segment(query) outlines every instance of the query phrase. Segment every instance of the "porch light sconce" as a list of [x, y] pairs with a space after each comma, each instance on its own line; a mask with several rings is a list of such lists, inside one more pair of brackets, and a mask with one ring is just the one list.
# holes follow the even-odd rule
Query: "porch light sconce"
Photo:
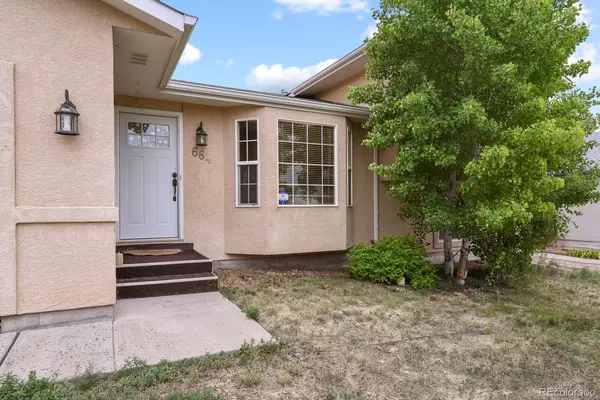
[[196, 131], [196, 145], [202, 147], [208, 146], [207, 145], [207, 134], [203, 129], [203, 122], [201, 121], [199, 126]]
[[65, 135], [79, 135], [78, 128], [78, 116], [81, 115], [77, 112], [76, 107], [69, 99], [69, 94], [68, 90], [65, 90], [65, 101], [58, 109], [55, 113], [56, 117], [56, 129], [55, 133]]

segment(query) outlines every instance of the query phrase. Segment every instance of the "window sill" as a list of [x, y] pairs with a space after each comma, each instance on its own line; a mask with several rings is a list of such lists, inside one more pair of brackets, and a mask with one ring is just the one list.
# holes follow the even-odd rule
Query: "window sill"
[[337, 205], [279, 205], [276, 207], [282, 209], [291, 208], [335, 208], [340, 207]]
[[260, 205], [256, 204], [258, 205], [236, 205], [236, 208], [260, 208]]

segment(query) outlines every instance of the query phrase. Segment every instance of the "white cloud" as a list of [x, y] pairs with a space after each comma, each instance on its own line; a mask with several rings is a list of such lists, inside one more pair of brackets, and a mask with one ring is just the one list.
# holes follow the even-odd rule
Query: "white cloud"
[[359, 14], [356, 16], [357, 20], [362, 20], [364, 19], [364, 15], [360, 14]]
[[281, 64], [277, 64], [270, 66], [263, 64], [256, 67], [244, 78], [247, 86], [254, 89], [278, 92], [283, 89], [289, 90], [331, 65], [338, 60], [334, 59], [329, 59], [314, 65], [300, 68], [295, 66], [285, 67]]
[[580, 13], [576, 21], [578, 23], [585, 23], [591, 28], [589, 29], [594, 29], [598, 26], [592, 24], [592, 10], [591, 10], [587, 8], [582, 3], [578, 3], [580, 4], [582, 8]]
[[576, 79], [576, 82], [581, 83], [585, 83], [600, 80], [600, 59], [598, 56], [598, 49], [594, 43], [582, 43], [577, 49], [576, 53], [570, 57], [569, 62], [573, 63], [581, 59], [586, 61], [590, 61], [592, 64], [587, 74], [581, 77]]
[[191, 44], [186, 44], [186, 45], [181, 58], [179, 62], [183, 65], [189, 65], [194, 63], [198, 61], [202, 56], [203, 55], [201, 51], [197, 48]]
[[361, 39], [369, 38], [369, 39], [373, 37], [373, 36], [377, 31], [377, 23], [376, 21], [370, 24], [369, 24], [365, 30], [361, 35]]
[[283, 11], [281, 8], [277, 8], [271, 12], [271, 16], [272, 15], [274, 19], [278, 20], [282, 20], [283, 18]]
[[316, 12], [325, 15], [336, 12], [354, 12], [367, 11], [369, 6], [368, 1], [366, 0], [274, 0], [276, 3], [286, 7], [290, 10], [297, 13], [308, 12]]
[[234, 62], [234, 60], [230, 59], [225, 62], [224, 68], [228, 68], [232, 66]]

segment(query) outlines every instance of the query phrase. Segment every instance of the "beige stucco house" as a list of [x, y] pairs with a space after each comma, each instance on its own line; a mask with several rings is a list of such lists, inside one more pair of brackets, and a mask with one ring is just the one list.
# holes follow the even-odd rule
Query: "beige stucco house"
[[[197, 19], [155, 0], [0, 0], [0, 330], [5, 331], [110, 313], [111, 306], [116, 302], [118, 284], [124, 290], [140, 284], [140, 275], [117, 280], [123, 258], [116, 257], [117, 246], [124, 250], [140, 244], [194, 251], [205, 262], [287, 263], [295, 257], [327, 258], [329, 254], [340, 254], [358, 242], [368, 242], [382, 235], [409, 232], [409, 226], [396, 217], [398, 204], [385, 196], [387, 184], [367, 169], [374, 160], [392, 160], [394, 151], [379, 153], [361, 146], [369, 109], [348, 104], [345, 86], [363, 82], [366, 59], [362, 46], [287, 94], [272, 94], [173, 80], [172, 75]], [[55, 111], [65, 100], [65, 88], [78, 113], [78, 135], [58, 135]], [[214, 282], [212, 271], [189, 271], [196, 257], [176, 265], [185, 269], [173, 274], [164, 283]], [[137, 266], [153, 267], [160, 263], [137, 262]], [[156, 285], [156, 275], [141, 282]], [[439, 241], [432, 235], [433, 250]], [[197, 145], [206, 137], [207, 146]]]

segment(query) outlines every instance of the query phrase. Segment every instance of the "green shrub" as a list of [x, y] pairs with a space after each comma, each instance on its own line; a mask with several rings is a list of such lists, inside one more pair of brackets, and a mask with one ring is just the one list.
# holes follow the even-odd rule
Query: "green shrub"
[[349, 263], [346, 267], [347, 274], [356, 279], [388, 284], [397, 284], [407, 278], [411, 281], [412, 287], [416, 289], [426, 289], [435, 287], [438, 279], [436, 269], [430, 265], [426, 258], [426, 251], [424, 245], [417, 243], [413, 236], [405, 235], [399, 236], [385, 236], [371, 245], [358, 244], [351, 249], [348, 254]]
[[2, 380], [0, 380], [0, 399], [5, 400], [23, 400], [27, 399], [42, 400], [62, 400], [70, 396], [66, 389], [60, 386], [53, 381], [48, 379], [37, 378], [35, 373], [31, 372], [27, 380], [22, 380], [12, 375], [8, 375]]
[[571, 249], [567, 250], [567, 255], [574, 257], [590, 259], [600, 259], [600, 250], [582, 249]]
[[247, 317], [258, 322], [259, 322], [260, 315], [260, 311], [258, 308], [252, 307], [248, 309], [247, 309], [246, 313]]

